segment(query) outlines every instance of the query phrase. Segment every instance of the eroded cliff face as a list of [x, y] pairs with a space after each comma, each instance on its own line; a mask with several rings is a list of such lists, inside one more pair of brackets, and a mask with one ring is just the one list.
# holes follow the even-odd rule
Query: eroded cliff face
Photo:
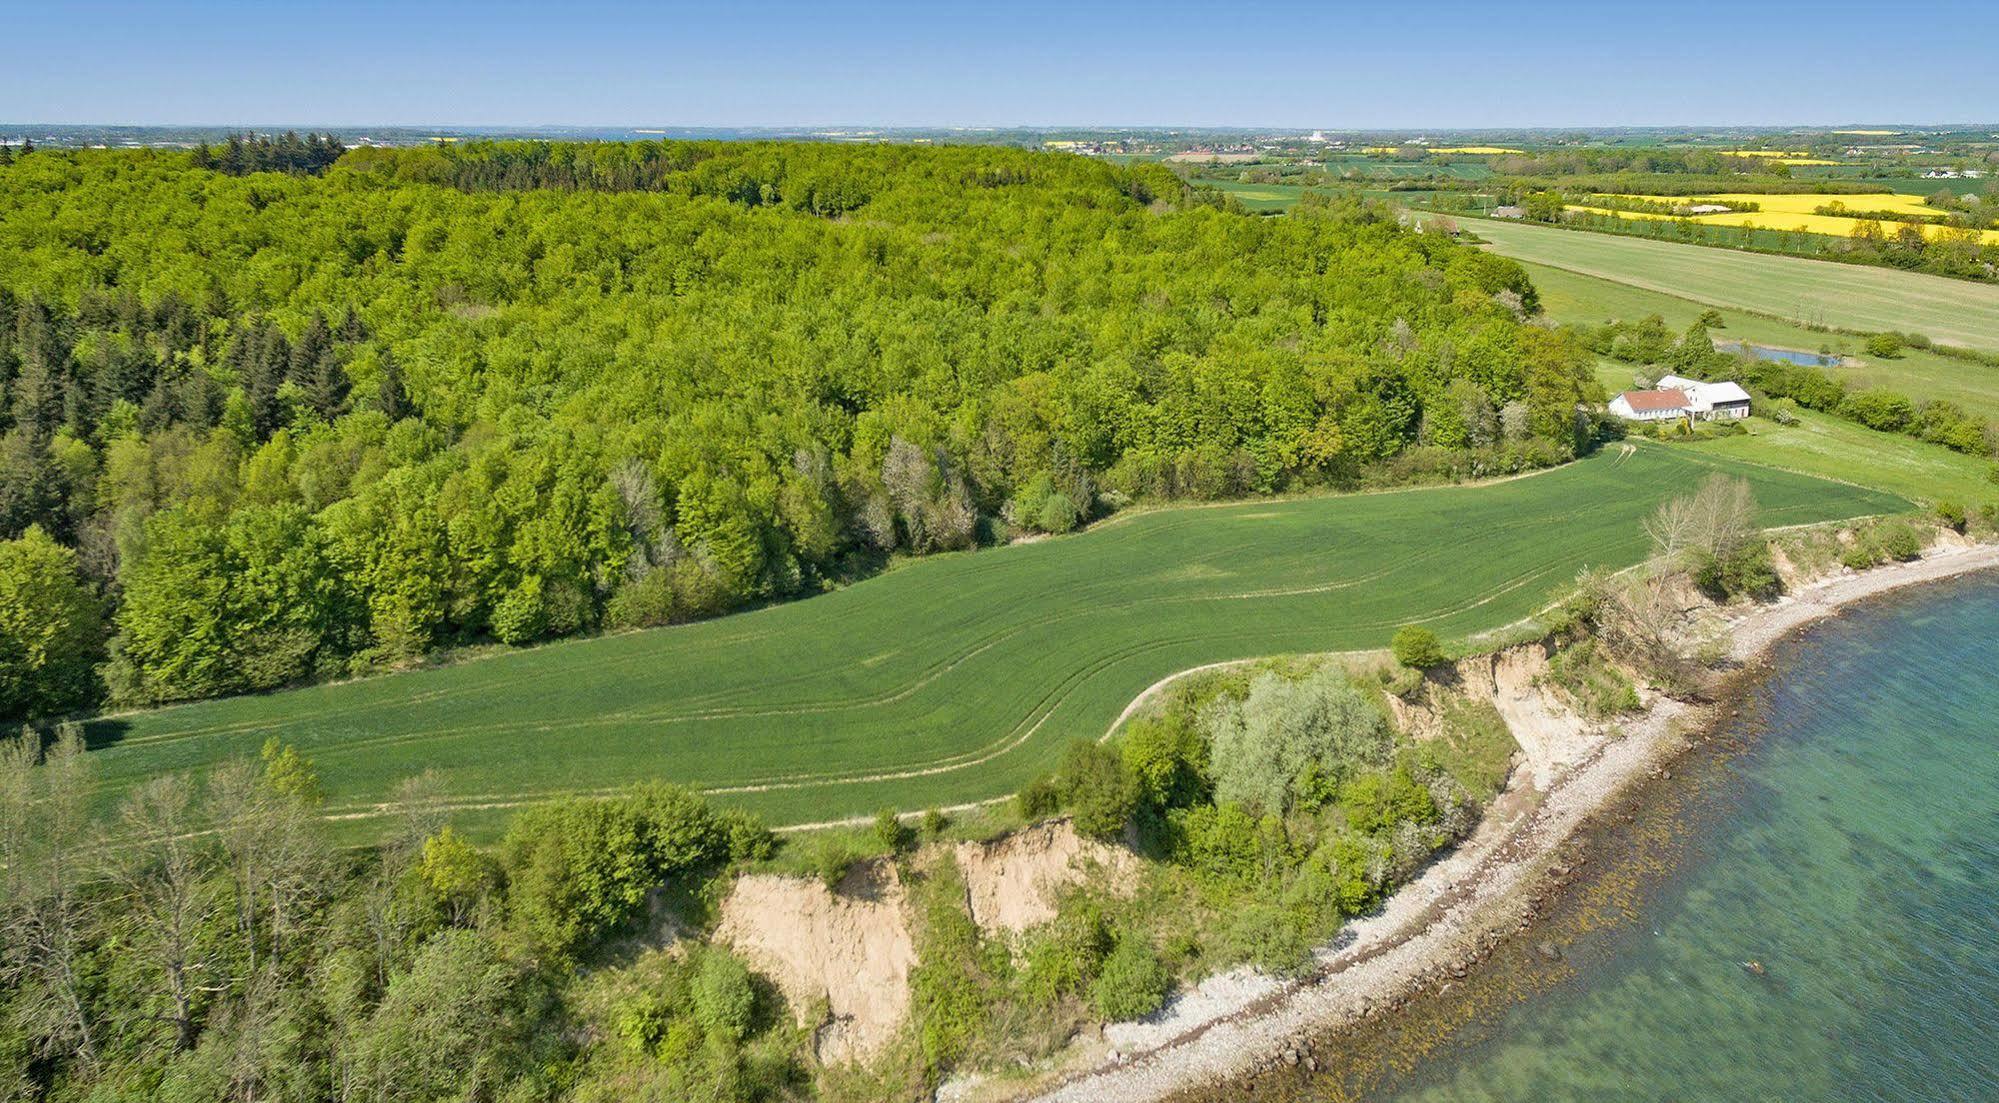
[[908, 1013], [910, 998], [908, 977], [917, 960], [905, 893], [893, 863], [879, 860], [855, 868], [835, 891], [816, 878], [750, 874], [739, 879], [722, 905], [716, 937], [779, 987], [802, 1026], [817, 1025], [815, 1048], [821, 1061], [837, 1063], [867, 1056], [886, 1046]]
[[1139, 861], [1129, 850], [1082, 837], [1066, 819], [1035, 825], [992, 841], [959, 843], [952, 851], [967, 888], [967, 903], [972, 919], [985, 933], [1018, 932], [1055, 919], [1061, 891], [1090, 881], [1117, 893], [1129, 889], [1138, 872]]
[[1388, 694], [1387, 701], [1398, 725], [1415, 739], [1426, 739], [1438, 736], [1444, 712], [1456, 699], [1492, 705], [1513, 735], [1535, 787], [1545, 789], [1564, 770], [1580, 762], [1612, 735], [1608, 725], [1586, 719], [1548, 679], [1550, 648], [1536, 642], [1462, 660], [1441, 677], [1432, 677], [1406, 698]]
[[[860, 864], [833, 890], [817, 879], [754, 874], [739, 879], [722, 905], [716, 937], [778, 985], [802, 1026], [816, 1026], [815, 1049], [822, 1062], [839, 1063], [870, 1057], [891, 1042], [910, 1011], [909, 975], [916, 962], [912, 912], [896, 864], [884, 859]], [[1015, 933], [1054, 919], [1062, 891], [1091, 881], [1112, 891], [1128, 891], [1137, 875], [1140, 860], [1125, 849], [1081, 837], [1066, 819], [1032, 826], [991, 841], [931, 845], [914, 856], [911, 864], [920, 871], [948, 858], [956, 861], [965, 884], [970, 917], [988, 934]]]

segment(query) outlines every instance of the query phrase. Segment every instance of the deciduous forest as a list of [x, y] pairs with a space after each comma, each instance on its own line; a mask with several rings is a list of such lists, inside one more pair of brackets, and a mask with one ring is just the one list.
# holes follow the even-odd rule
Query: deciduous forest
[[227, 152], [36, 150], [0, 168], [0, 718], [252, 691], [399, 664], [444, 648], [676, 622], [834, 586], [906, 556], [1067, 529], [1134, 501], [1234, 496], [1539, 466], [1571, 456], [1589, 431], [1575, 411], [1595, 388], [1581, 342], [1533, 323], [1534, 290], [1514, 263], [1401, 227], [1384, 211], [1344, 200], [1261, 220], [1159, 168], [994, 148], [757, 143], [488, 144], [349, 151], [329, 164], [318, 138]]

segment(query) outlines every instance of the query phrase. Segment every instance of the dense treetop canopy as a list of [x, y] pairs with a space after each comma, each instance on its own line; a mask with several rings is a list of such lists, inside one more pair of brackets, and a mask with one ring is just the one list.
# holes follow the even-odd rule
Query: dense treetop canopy
[[897, 554], [967, 546], [1021, 528], [1061, 529], [1134, 498], [1212, 497], [1352, 482], [1409, 457], [1460, 453], [1514, 465], [1559, 461], [1577, 447], [1576, 403], [1594, 397], [1586, 349], [1532, 322], [1533, 292], [1519, 267], [1356, 205], [1308, 205], [1286, 218], [1256, 218], [1158, 168], [995, 148], [759, 143], [507, 144], [350, 151], [322, 174], [222, 173], [171, 151], [35, 151], [0, 170], [0, 540], [37, 526], [76, 551], [74, 571], [113, 599], [108, 691], [124, 701], [175, 699], [278, 685], [489, 637], [515, 643], [603, 626], [663, 623], [834, 584]]

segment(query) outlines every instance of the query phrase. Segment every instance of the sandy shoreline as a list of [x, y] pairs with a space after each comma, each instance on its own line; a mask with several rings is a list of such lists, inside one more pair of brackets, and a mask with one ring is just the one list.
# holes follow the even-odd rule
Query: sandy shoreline
[[[1049, 1103], [1162, 1100], [1184, 1091], [1246, 1075], [1280, 1060], [1299, 1060], [1298, 1043], [1394, 1009], [1430, 982], [1464, 975], [1502, 935], [1519, 929], [1531, 915], [1530, 891], [1552, 872], [1553, 855], [1615, 797], [1687, 747], [1686, 734], [1705, 721], [1704, 709], [1661, 697], [1644, 714], [1622, 725], [1622, 737], [1604, 744], [1541, 791], [1515, 785], [1502, 794], [1469, 840], [1394, 894], [1381, 911], [1348, 924], [1331, 945], [1318, 951], [1318, 967], [1302, 980], [1280, 981], [1241, 969], [1211, 977], [1149, 1021], [1108, 1025], [1103, 1035], [1110, 1052], [1099, 1064], [1029, 1097]], [[1730, 658], [1744, 664], [1759, 659], [1786, 636], [1855, 602], [1889, 591], [1999, 566], [1999, 546], [1943, 547], [1916, 561], [1828, 577], [1733, 618]]]

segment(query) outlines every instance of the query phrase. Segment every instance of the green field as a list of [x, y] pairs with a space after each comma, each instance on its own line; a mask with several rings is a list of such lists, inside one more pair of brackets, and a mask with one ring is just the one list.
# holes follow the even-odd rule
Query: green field
[[1894, 330], [1921, 333], [1941, 342], [1999, 351], [1999, 287], [1894, 270], [1480, 219], [1468, 225], [1503, 255], [1722, 307], [1737, 307], [1812, 324], [1871, 331]]
[[1234, 180], [1198, 179], [1197, 184], [1223, 191], [1239, 201], [1250, 211], [1282, 211], [1296, 204], [1302, 195], [1311, 190], [1329, 191], [1323, 188], [1316, 189], [1296, 184], [1248, 183]]
[[[1727, 324], [1715, 336], [1769, 347], [1831, 352], [1846, 359], [1824, 370], [1855, 387], [1888, 387], [1918, 399], [1947, 399], [1993, 422], [1999, 422], [1999, 368], [1911, 348], [1892, 360], [1865, 356], [1860, 339], [1845, 334], [1816, 332], [1801, 325], [1737, 309], [1718, 308]], [[1657, 313], [1676, 331], [1691, 325], [1710, 305], [1684, 298], [1535, 263], [1524, 263], [1541, 297], [1544, 312], [1555, 321], [1598, 325], [1611, 320], [1637, 320]], [[1630, 387], [1634, 366], [1620, 365], [1615, 381], [1607, 381], [1615, 390]]]
[[1381, 647], [1400, 623], [1426, 622], [1448, 637], [1499, 626], [1530, 614], [1585, 565], [1627, 566], [1644, 553], [1643, 517], [1715, 468], [1752, 477], [1768, 524], [1811, 522], [1907, 508], [1896, 496], [1651, 444], [1497, 484], [1173, 509], [1135, 514], [1077, 536], [918, 561], [843, 591], [700, 624], [554, 645], [430, 670], [100, 719], [88, 725], [104, 799], [140, 778], [252, 753], [272, 734], [296, 744], [317, 762], [329, 794], [328, 811], [351, 836], [368, 834], [399, 779], [435, 768], [465, 828], [488, 835], [511, 806], [529, 800], [658, 778], [695, 785], [786, 824], [845, 818], [888, 805], [917, 809], [1005, 795], [1052, 761], [1069, 739], [1100, 736], [1127, 703], [1159, 677], [1200, 664], [1277, 653]]
[[1747, 435], [1724, 437], [1690, 446], [1705, 454], [1726, 456], [1833, 478], [1857, 481], [1924, 502], [1951, 501], [1973, 508], [1999, 500], [1999, 489], [1987, 477], [1992, 462], [1906, 437], [1876, 432], [1852, 422], [1829, 415], [1799, 409], [1797, 426], [1783, 426], [1759, 417], [1746, 421]]

